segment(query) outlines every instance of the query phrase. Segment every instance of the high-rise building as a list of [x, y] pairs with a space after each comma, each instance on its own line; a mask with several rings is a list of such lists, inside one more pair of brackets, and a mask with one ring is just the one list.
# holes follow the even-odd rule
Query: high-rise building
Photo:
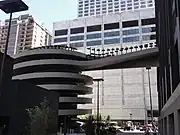
[[160, 134], [165, 135], [179, 135], [180, 133], [180, 49], [179, 51], [180, 45], [180, 28], [179, 30], [180, 24], [180, 5], [179, 0], [157, 0], [156, 2], [156, 6], [157, 28], [157, 43], [159, 48], [160, 58], [159, 64], [160, 66], [158, 72], [158, 81], [159, 103], [159, 108], [160, 112], [159, 123], [159, 129]]
[[154, 0], [79, 0], [78, 3], [78, 17], [94, 16], [99, 15], [113, 13], [115, 13], [127, 11], [133, 11], [142, 9], [153, 8], [155, 7], [155, 3]]
[[[50, 45], [51, 41], [51, 35], [48, 31], [48, 30], [43, 27], [44, 26], [39, 25], [31, 15], [27, 14], [28, 15], [22, 15], [17, 18], [13, 18], [12, 21], [12, 25], [11, 25], [9, 41], [8, 48], [8, 54], [12, 56], [13, 55], [24, 50], [42, 46]], [[7, 33], [8, 29], [9, 20], [5, 20], [5, 22], [1, 22], [0, 29], [0, 37], [1, 35], [0, 42], [0, 49], [3, 53], [4, 50], [7, 37]]]
[[[53, 39], [52, 41], [53, 45], [65, 45], [75, 47], [82, 52], [89, 53], [88, 48], [96, 48], [94, 49], [104, 48], [105, 50], [109, 49], [124, 48], [132, 46], [137, 46], [146, 44], [151, 43], [155, 43], [156, 39], [155, 13], [154, 8], [150, 8], [148, 9], [133, 11], [135, 12], [130, 11], [113, 14], [87, 17], [68, 21], [55, 22], [53, 28]], [[100, 88], [100, 113], [105, 116], [110, 115], [112, 120], [130, 120], [130, 119], [143, 121], [147, 119], [147, 115], [150, 116], [150, 106], [149, 97], [148, 76], [146, 68], [136, 68], [134, 69], [121, 69], [111, 70], [93, 71], [85, 72], [84, 74], [91, 76], [94, 78], [103, 78], [104, 82], [101, 83]], [[152, 68], [150, 71], [151, 79], [151, 83], [153, 103], [154, 116], [158, 117], [157, 116], [158, 106], [157, 83], [156, 72], [156, 68]], [[87, 107], [92, 108], [94, 113], [96, 113], [96, 102], [97, 96], [96, 94], [97, 86], [96, 82], [93, 86], [93, 95], [87, 95], [93, 97], [93, 104]], [[131, 51], [130, 49], [127, 51]]]

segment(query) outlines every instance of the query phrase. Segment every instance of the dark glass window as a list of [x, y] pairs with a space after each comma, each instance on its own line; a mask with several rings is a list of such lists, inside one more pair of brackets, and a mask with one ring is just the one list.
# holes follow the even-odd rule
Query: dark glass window
[[56, 38], [54, 39], [54, 43], [67, 42], [67, 37], [63, 38]]
[[88, 26], [87, 28], [87, 32], [102, 31], [101, 30], [101, 25], [96, 25], [92, 26]]
[[111, 23], [107, 24], [104, 24], [104, 30], [105, 30], [118, 29], [119, 27], [119, 23]]
[[119, 31], [115, 31], [113, 32], [106, 32], [104, 33], [104, 37], [108, 37], [119, 36], [120, 34], [120, 32]]
[[70, 37], [70, 41], [71, 41], [84, 40], [84, 34], [83, 36], [82, 35], [78, 36], [74, 36]]
[[138, 26], [138, 20], [132, 20], [134, 21], [130, 21], [122, 22], [122, 26], [123, 28], [130, 27]]
[[134, 42], [140, 41], [139, 40], [139, 36], [136, 36], [132, 37], [127, 37], [123, 38], [123, 43]]
[[70, 32], [71, 34], [84, 33], [84, 27], [81, 27], [77, 28], [71, 28]]
[[68, 30], [66, 29], [62, 29], [64, 30], [55, 30], [55, 36], [67, 35], [68, 34]]
[[112, 39], [105, 39], [104, 42], [105, 46], [107, 44], [115, 44], [120, 43], [120, 38], [116, 38]]
[[151, 18], [147, 19], [143, 19], [141, 20], [142, 24], [143, 25], [147, 25], [156, 24], [155, 18]]
[[142, 33], [145, 33], [156, 32], [156, 28], [154, 27], [145, 27], [147, 28], [142, 28]]
[[135, 34], [139, 34], [139, 29], [130, 29], [128, 30], [123, 30], [123, 35], [130, 35]]
[[89, 34], [87, 35], [87, 39], [90, 39], [101, 38], [101, 33], [97, 33], [95, 34]]
[[87, 42], [87, 46], [90, 46], [101, 45], [101, 40], [97, 40], [95, 41], [91, 41]]

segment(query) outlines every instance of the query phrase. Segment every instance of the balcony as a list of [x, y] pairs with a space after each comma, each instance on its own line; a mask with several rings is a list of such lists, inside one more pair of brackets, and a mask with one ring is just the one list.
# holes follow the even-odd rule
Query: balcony
[[32, 23], [33, 24], [28, 24], [27, 27], [27, 29], [31, 29], [34, 28], [34, 24]]
[[26, 37], [32, 36], [33, 34], [33, 30], [30, 30], [26, 31]]
[[27, 46], [25, 46], [24, 49], [26, 50], [30, 50], [31, 49], [31, 45]]

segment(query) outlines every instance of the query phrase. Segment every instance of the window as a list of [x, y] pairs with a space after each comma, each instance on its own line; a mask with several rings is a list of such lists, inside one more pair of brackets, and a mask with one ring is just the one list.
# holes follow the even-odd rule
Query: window
[[71, 34], [84, 33], [84, 27], [81, 27], [77, 28], [71, 28], [70, 32]]
[[101, 30], [101, 25], [96, 25], [92, 26], [88, 26], [87, 28], [87, 32], [102, 31]]
[[67, 35], [68, 31], [67, 29], [62, 29], [64, 30], [56, 30], [55, 32], [55, 36]]
[[153, 7], [153, 4], [149, 4], [148, 7]]
[[80, 35], [82, 36], [74, 36], [70, 37], [70, 41], [71, 41], [84, 40], [84, 36]]
[[119, 31], [115, 31], [113, 32], [106, 32], [104, 33], [104, 37], [108, 37], [119, 36], [120, 34], [120, 32]]
[[113, 10], [116, 12], [117, 12], [120, 10], [118, 9]]
[[141, 5], [141, 8], [145, 8], [147, 6], [145, 5]]
[[73, 47], [83, 47], [84, 45], [84, 43], [82, 42], [79, 42], [75, 43], [71, 43], [70, 46]]
[[133, 7], [128, 7], [127, 10], [131, 10], [132, 8]]
[[122, 26], [123, 28], [130, 27], [138, 26], [138, 20], [134, 20], [132, 21], [122, 22]]
[[87, 35], [87, 39], [90, 39], [101, 38], [101, 33], [96, 33], [98, 34], [89, 34]]
[[139, 3], [134, 3], [135, 6], [139, 6]]
[[148, 25], [155, 24], [156, 23], [155, 18], [150, 18], [148, 19], [142, 19], [141, 22], [142, 20], [142, 25]]
[[139, 34], [139, 29], [131, 29], [129, 30], [123, 30], [123, 35], [130, 35], [135, 34]]
[[142, 33], [146, 33], [155, 32], [156, 30], [156, 28], [154, 27], [145, 27], [147, 28], [142, 28]]
[[101, 40], [97, 40], [95, 41], [91, 41], [87, 42], [87, 46], [92, 46], [101, 45]]
[[151, 40], [155, 40], [156, 39], [156, 35], [143, 35], [142, 38], [143, 41]]
[[119, 8], [119, 6], [115, 6], [115, 8]]
[[80, 14], [79, 13], [78, 17], [82, 17], [84, 15]]
[[63, 38], [56, 38], [54, 39], [54, 43], [67, 42], [67, 37]]
[[139, 6], [135, 6], [134, 9], [139, 9]]
[[104, 44], [115, 44], [120, 43], [120, 38], [115, 38], [113, 39], [106, 39], [104, 40]]
[[111, 23], [107, 24], [104, 24], [104, 30], [105, 30], [118, 29], [119, 27], [119, 23]]
[[139, 36], [136, 36], [132, 37], [127, 37], [123, 38], [123, 43], [134, 42], [140, 41], [139, 40]]

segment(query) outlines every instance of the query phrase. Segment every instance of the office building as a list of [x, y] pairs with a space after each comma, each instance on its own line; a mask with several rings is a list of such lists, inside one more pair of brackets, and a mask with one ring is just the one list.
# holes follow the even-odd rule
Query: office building
[[95, 16], [104, 14], [117, 13], [127, 11], [133, 11], [142, 9], [153, 8], [155, 7], [155, 3], [154, 0], [79, 0], [78, 3], [78, 17], [80, 17]]
[[[120, 13], [105, 15], [90, 17], [76, 19], [68, 21], [55, 22], [53, 28], [53, 39], [52, 41], [53, 45], [68, 46], [76, 47], [80, 52], [89, 53], [89, 48], [101, 49], [104, 48], [105, 50], [114, 48], [115, 49], [121, 47], [123, 48], [133, 46], [144, 44], [156, 41], [155, 13], [153, 8], [148, 8], [150, 9], [135, 11], [129, 11]], [[101, 83], [100, 96], [100, 113], [105, 116], [110, 115], [112, 119], [117, 120], [129, 120], [131, 119], [144, 121], [149, 113], [150, 108], [149, 99], [148, 78], [146, 69], [137, 68], [135, 69], [124, 69], [93, 71], [83, 73], [96, 78], [104, 78], [104, 82]], [[158, 103], [156, 73], [156, 68], [152, 68], [150, 72], [151, 76], [151, 82], [153, 102], [153, 108], [157, 118]], [[93, 88], [93, 95], [88, 95], [93, 98], [93, 104], [88, 106], [93, 109], [93, 113], [96, 113], [96, 95], [97, 85], [98, 84], [94, 83]], [[128, 52], [132, 51], [129, 48]]]
[[180, 104], [179, 106], [180, 100], [180, 53], [179, 49], [180, 45], [180, 29], [179, 31], [180, 19], [179, 21], [180, 13], [179, 15], [180, 8], [179, 6], [180, 4], [178, 0], [157, 0], [156, 3], [157, 28], [157, 43], [159, 47], [160, 55], [160, 67], [158, 73], [158, 83], [159, 101], [159, 105], [160, 115], [159, 122], [160, 134], [165, 135], [179, 135], [180, 133]]
[[[38, 23], [37, 22], [31, 15], [27, 14], [28, 15], [22, 15], [16, 18], [13, 18], [12, 21], [11, 29], [10, 34], [8, 48], [8, 54], [12, 56], [13, 55], [27, 49], [35, 48], [36, 47], [49, 45], [51, 42], [51, 35], [48, 31], [47, 29], [46, 29]], [[0, 43], [0, 49], [3, 53], [4, 50], [7, 37], [7, 33], [8, 29], [9, 20], [5, 20], [5, 22], [1, 22], [0, 29], [0, 36], [1, 34]]]

